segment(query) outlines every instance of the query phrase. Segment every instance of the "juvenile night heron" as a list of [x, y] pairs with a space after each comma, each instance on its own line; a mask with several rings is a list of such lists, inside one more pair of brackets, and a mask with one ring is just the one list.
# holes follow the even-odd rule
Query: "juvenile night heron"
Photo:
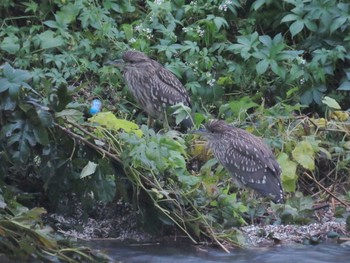
[[[182, 102], [186, 107], [191, 107], [190, 99], [185, 88], [179, 80], [168, 70], [156, 61], [151, 59], [141, 52], [130, 50], [124, 53], [121, 60], [117, 60], [107, 63], [121, 68], [123, 73], [124, 78], [134, 98], [139, 105], [148, 115], [150, 125], [150, 119], [166, 120], [166, 113], [169, 107]], [[185, 128], [191, 128], [193, 125], [190, 118], [185, 118], [181, 124]]]
[[230, 174], [239, 184], [247, 186], [253, 189], [262, 195], [269, 197], [274, 203], [282, 203], [284, 200], [283, 190], [280, 177], [281, 169], [272, 152], [261, 139], [241, 129], [232, 126], [221, 120], [212, 120], [206, 124], [206, 131], [197, 132], [208, 139], [208, 145], [219, 162], [228, 170]]

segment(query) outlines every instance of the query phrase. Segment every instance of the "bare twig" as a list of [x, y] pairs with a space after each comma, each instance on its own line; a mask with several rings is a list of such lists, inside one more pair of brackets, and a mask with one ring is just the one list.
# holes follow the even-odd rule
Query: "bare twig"
[[349, 208], [349, 205], [344, 202], [341, 200], [333, 193], [326, 188], [310, 175], [306, 172], [304, 172], [304, 176], [305, 174], [309, 179], [314, 181], [317, 185], [330, 195], [336, 200], [343, 205], [348, 208]]
[[69, 135], [69, 136], [82, 142], [88, 146], [101, 153], [101, 155], [103, 155], [107, 156], [113, 160], [120, 164], [122, 164], [122, 162], [119, 157], [109, 152], [87, 140], [83, 137], [73, 132], [67, 128], [55, 123], [55, 126], [59, 128], [61, 130]]

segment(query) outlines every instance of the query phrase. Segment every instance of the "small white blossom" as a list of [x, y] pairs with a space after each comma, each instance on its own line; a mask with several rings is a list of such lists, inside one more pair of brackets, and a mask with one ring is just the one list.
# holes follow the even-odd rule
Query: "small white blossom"
[[132, 38], [128, 41], [131, 43], [135, 43], [136, 41], [136, 39], [134, 38]]
[[160, 5], [165, 1], [163, 0], [155, 0], [154, 3], [158, 5]]
[[303, 85], [305, 83], [305, 79], [303, 78], [300, 79], [300, 84]]
[[205, 32], [205, 30], [201, 29], [200, 26], [198, 26], [196, 32], [200, 35], [198, 36], [203, 36]]
[[232, 1], [231, 0], [227, 0], [225, 1], [221, 4], [219, 6], [219, 10], [224, 11], [226, 12], [228, 8], [228, 6], [232, 4]]
[[143, 29], [142, 25], [137, 25], [136, 27], [135, 25], [135, 29], [137, 32], [141, 32]]
[[182, 30], [182, 31], [186, 33], [190, 30], [186, 27], [183, 27]]
[[298, 57], [297, 60], [298, 64], [305, 65], [306, 64], [306, 60], [304, 58], [300, 57]]
[[213, 85], [214, 87], [214, 83], [217, 81], [214, 79], [209, 79], [207, 82], [208, 85], [212, 87]]

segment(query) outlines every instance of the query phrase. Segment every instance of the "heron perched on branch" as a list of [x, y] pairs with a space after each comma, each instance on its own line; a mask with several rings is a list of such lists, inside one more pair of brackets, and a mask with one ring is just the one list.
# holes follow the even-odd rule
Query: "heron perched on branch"
[[282, 203], [284, 200], [283, 190], [280, 177], [281, 169], [272, 152], [264, 142], [259, 138], [244, 130], [232, 126], [221, 120], [211, 120], [206, 125], [206, 131], [199, 131], [197, 132], [208, 139], [208, 145], [217, 159], [228, 171], [232, 177], [236, 180], [239, 185], [247, 186], [253, 189], [262, 195], [269, 197], [274, 203]]
[[[159, 119], [167, 122], [167, 118], [166, 113], [168, 108], [179, 103], [183, 103], [184, 106], [191, 107], [190, 99], [186, 90], [180, 81], [168, 70], [156, 61], [151, 59], [141, 52], [137, 51], [129, 50], [122, 55], [122, 60], [117, 60], [107, 63], [121, 68], [123, 73], [124, 78], [133, 96], [138, 104], [148, 115], [149, 119], [148, 124], [150, 125], [151, 119]], [[188, 117], [182, 121], [181, 125], [186, 128], [191, 128], [193, 125], [192, 120]]]

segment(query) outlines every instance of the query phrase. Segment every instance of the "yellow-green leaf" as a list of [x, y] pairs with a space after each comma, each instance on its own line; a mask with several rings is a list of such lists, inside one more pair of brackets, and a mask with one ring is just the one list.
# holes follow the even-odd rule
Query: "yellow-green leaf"
[[88, 120], [91, 122], [95, 122], [107, 128], [108, 129], [114, 130], [116, 131], [123, 130], [128, 133], [132, 132], [136, 134], [140, 138], [143, 134], [138, 125], [132, 122], [128, 121], [124, 119], [118, 119], [113, 113], [109, 112], [100, 112], [95, 115]]
[[282, 153], [278, 156], [277, 160], [281, 167], [282, 171], [281, 178], [283, 187], [285, 191], [290, 192], [295, 192], [297, 179], [298, 178], [296, 173], [297, 165], [298, 164], [291, 160], [290, 159], [286, 153]]
[[336, 110], [340, 110], [341, 108], [337, 101], [334, 99], [327, 96], [325, 96], [322, 101], [322, 103], [323, 103], [329, 107]]
[[306, 169], [313, 171], [315, 168], [315, 163], [314, 157], [315, 153], [312, 146], [310, 142], [306, 141], [300, 141], [296, 146], [292, 153], [294, 160], [296, 161]]

